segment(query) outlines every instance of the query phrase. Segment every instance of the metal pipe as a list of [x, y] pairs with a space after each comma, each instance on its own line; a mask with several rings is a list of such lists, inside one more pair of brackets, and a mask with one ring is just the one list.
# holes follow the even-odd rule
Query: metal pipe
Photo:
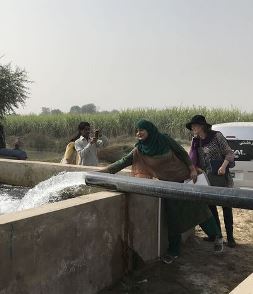
[[141, 194], [154, 197], [159, 197], [167, 199], [173, 199], [194, 201], [203, 202], [209, 205], [217, 205], [227, 207], [233, 207], [253, 210], [253, 190], [247, 190], [231, 188], [216, 187], [196, 185], [186, 184], [157, 180], [145, 179], [119, 175], [114, 175], [96, 172], [88, 172], [85, 177], [86, 185], [97, 186], [112, 190], [121, 192]]

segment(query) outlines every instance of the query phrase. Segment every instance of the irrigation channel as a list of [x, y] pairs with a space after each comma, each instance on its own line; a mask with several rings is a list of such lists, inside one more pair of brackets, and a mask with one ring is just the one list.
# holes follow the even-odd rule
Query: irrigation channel
[[215, 187], [209, 187], [197, 185], [188, 185], [162, 181], [143, 179], [117, 175], [112, 175], [95, 172], [63, 172], [40, 183], [31, 189], [23, 187], [13, 187], [5, 185], [0, 185], [0, 214], [2, 214], [19, 211], [26, 209], [37, 207], [50, 202], [54, 202], [70, 198], [95, 192], [102, 188], [116, 191], [143, 194], [147, 196], [204, 202], [208, 204], [212, 204], [247, 209], [253, 209], [253, 190], [239, 189], [231, 189]]

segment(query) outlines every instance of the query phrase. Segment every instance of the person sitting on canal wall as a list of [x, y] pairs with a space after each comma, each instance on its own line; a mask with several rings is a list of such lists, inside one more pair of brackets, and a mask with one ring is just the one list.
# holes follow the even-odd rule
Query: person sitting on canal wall
[[[201, 172], [205, 172], [212, 186], [227, 187], [233, 187], [233, 180], [228, 167], [234, 167], [234, 154], [225, 137], [219, 132], [211, 130], [212, 126], [206, 122], [206, 118], [201, 115], [197, 115], [192, 118], [190, 122], [186, 124], [186, 128], [192, 131], [194, 137], [192, 141], [190, 152], [190, 157], [196, 168]], [[227, 245], [232, 248], [236, 246], [233, 233], [233, 213], [231, 207], [222, 207], [225, 226], [227, 237]], [[213, 205], [209, 207], [221, 231], [221, 227], [217, 207]], [[214, 241], [215, 236], [205, 238], [206, 241]]]
[[2, 124], [0, 124], [0, 155], [1, 157], [12, 158], [21, 160], [25, 160], [27, 159], [27, 155], [25, 151], [21, 150], [20, 148], [22, 144], [19, 138], [18, 137], [16, 141], [14, 144], [14, 149], [6, 148], [6, 144], [5, 137], [4, 128]]
[[[127, 167], [132, 165], [132, 173], [134, 177], [149, 178], [155, 178], [161, 180], [182, 183], [187, 179], [191, 178], [195, 184], [197, 177], [197, 172], [189, 157], [188, 153], [174, 140], [169, 135], [160, 133], [157, 128], [152, 122], [142, 119], [136, 124], [136, 134], [138, 141], [132, 151], [128, 155], [100, 171], [114, 174]], [[223, 248], [223, 242], [220, 231], [207, 205], [206, 204], [179, 200], [170, 199], [165, 201], [167, 211], [169, 244], [168, 255], [163, 258], [164, 263], [171, 263], [179, 256], [181, 243], [181, 234], [199, 224], [209, 237], [214, 235], [216, 239], [214, 246], [214, 252], [222, 252]]]
[[108, 139], [104, 136], [103, 136], [99, 130], [96, 130], [94, 135], [93, 137], [89, 136], [91, 135], [91, 128], [89, 123], [87, 122], [81, 122], [79, 126], [80, 134], [81, 134], [79, 138], [75, 141], [75, 148], [77, 152], [79, 157], [79, 161], [78, 164], [80, 165], [91, 166], [97, 166], [99, 162], [97, 154], [98, 148], [105, 147], [106, 147], [108, 143]]

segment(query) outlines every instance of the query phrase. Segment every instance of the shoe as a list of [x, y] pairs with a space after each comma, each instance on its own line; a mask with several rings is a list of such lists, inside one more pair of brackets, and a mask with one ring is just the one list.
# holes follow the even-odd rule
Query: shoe
[[214, 242], [214, 252], [218, 254], [218, 253], [222, 253], [223, 251], [223, 238], [219, 237], [216, 237], [215, 241]]
[[214, 236], [210, 236], [208, 237], [203, 237], [203, 240], [209, 242], [214, 242], [216, 237]]
[[233, 237], [231, 239], [230, 237], [227, 241], [227, 246], [231, 248], [235, 248], [236, 247], [236, 243]]
[[178, 257], [179, 256], [168, 255], [166, 255], [161, 258], [162, 262], [166, 264], [170, 264], [174, 262]]

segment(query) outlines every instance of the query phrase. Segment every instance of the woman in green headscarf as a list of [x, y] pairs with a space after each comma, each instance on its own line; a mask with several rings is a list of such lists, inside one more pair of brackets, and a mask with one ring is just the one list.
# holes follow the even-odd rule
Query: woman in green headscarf
[[[195, 183], [197, 179], [197, 173], [186, 151], [174, 140], [169, 135], [160, 133], [157, 128], [152, 122], [142, 119], [136, 123], [136, 134], [138, 141], [135, 145], [135, 147], [129, 154], [118, 161], [110, 165], [101, 171], [111, 173], [116, 173], [128, 166], [132, 165], [132, 173], [134, 177], [151, 178], [156, 178], [160, 180], [177, 182], [182, 183], [187, 179], [191, 178]], [[216, 236], [215, 251], [220, 252], [224, 249], [220, 232], [211, 214], [207, 205], [188, 201], [172, 200], [166, 202], [166, 208], [168, 213], [169, 243], [168, 255], [163, 260], [167, 263], [173, 262], [180, 252], [181, 234], [191, 228], [199, 224], [208, 236]]]

